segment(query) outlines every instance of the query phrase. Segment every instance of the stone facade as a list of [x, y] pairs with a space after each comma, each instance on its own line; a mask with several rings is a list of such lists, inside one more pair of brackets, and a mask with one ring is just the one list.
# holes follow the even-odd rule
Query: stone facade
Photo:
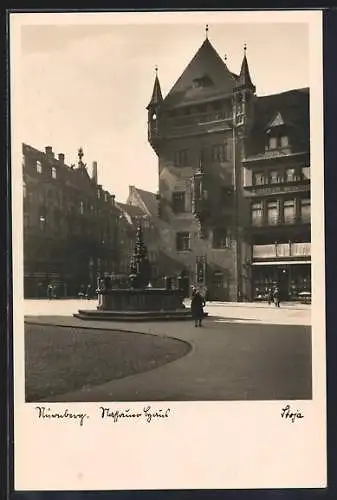
[[[298, 136], [300, 130], [308, 125], [308, 115], [301, 113], [301, 91], [295, 91], [290, 104], [272, 96], [258, 97], [250, 76], [245, 46], [240, 75], [235, 74], [228, 69], [226, 61], [222, 60], [207, 38], [168, 94], [162, 97], [158, 74], [156, 74], [152, 96], [148, 107], [148, 140], [158, 157], [159, 192], [158, 213], [161, 223], [161, 238], [165, 247], [176, 262], [189, 272], [190, 281], [206, 288], [210, 299], [217, 300], [249, 300], [254, 298], [254, 281], [252, 276], [254, 229], [252, 222], [251, 197], [247, 189], [252, 171], [248, 160], [261, 145], [264, 154], [266, 141], [265, 132], [271, 119], [276, 119], [277, 103], [297, 109], [291, 121], [293, 135]], [[268, 157], [264, 164], [270, 169], [269, 162]], [[303, 148], [308, 151], [308, 143]]]
[[120, 256], [118, 245], [119, 217], [120, 213], [115, 204], [115, 197], [103, 189], [97, 182], [97, 164], [93, 163], [92, 176], [89, 175], [87, 167], [82, 161], [83, 152], [79, 149], [79, 160], [77, 165], [67, 166], [63, 153], [56, 157], [50, 146], [43, 152], [23, 143], [23, 180], [24, 234], [24, 269], [25, 297], [46, 296], [47, 285], [54, 282], [59, 296], [76, 295], [82, 287], [86, 288], [89, 283], [95, 288], [97, 276], [118, 269]]

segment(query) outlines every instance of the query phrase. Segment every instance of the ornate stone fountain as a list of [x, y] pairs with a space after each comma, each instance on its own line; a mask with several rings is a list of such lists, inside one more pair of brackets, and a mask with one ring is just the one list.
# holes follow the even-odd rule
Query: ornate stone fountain
[[135, 250], [130, 262], [130, 268], [128, 288], [119, 288], [115, 286], [112, 277], [108, 277], [101, 279], [98, 289], [98, 303], [97, 310], [80, 310], [73, 316], [85, 320], [144, 321], [163, 320], [183, 320], [191, 318], [191, 311], [183, 305], [184, 294], [181, 289], [172, 289], [170, 279], [166, 279], [166, 288], [154, 288], [150, 286], [151, 273], [151, 269], [147, 254], [147, 249], [143, 239], [141, 224], [137, 227]]

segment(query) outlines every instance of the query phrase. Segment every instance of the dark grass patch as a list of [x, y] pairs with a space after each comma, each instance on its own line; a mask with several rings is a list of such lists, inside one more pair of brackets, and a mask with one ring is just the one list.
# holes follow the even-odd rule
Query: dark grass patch
[[189, 352], [190, 347], [187, 343], [166, 337], [162, 337], [118, 331], [92, 330], [77, 328], [25, 324], [25, 366], [26, 388], [26, 401], [37, 401], [76, 390], [101, 384], [108, 381], [125, 377], [153, 369], [180, 358]]

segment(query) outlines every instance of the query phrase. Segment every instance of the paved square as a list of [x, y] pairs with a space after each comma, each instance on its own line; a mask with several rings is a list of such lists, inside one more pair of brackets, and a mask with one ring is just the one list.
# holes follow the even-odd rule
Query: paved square
[[[94, 377], [86, 376], [83, 385], [79, 379], [76, 388], [69, 384], [69, 390], [44, 396], [47, 401], [183, 401], [230, 400], [283, 400], [312, 399], [311, 327], [305, 324], [310, 316], [310, 309], [296, 306], [284, 307], [281, 315], [279, 309], [263, 306], [210, 304], [207, 309], [213, 317], [205, 320], [203, 328], [197, 328], [190, 322], [139, 323], [135, 324], [97, 321], [82, 321], [69, 316], [70, 310], [77, 311], [76, 307], [83, 307], [83, 301], [65, 301], [52, 303], [43, 301], [39, 307], [46, 313], [63, 311], [63, 315], [30, 315], [25, 318], [28, 323], [44, 326], [46, 334], [50, 335], [50, 325], [58, 325], [70, 334], [74, 328], [81, 329], [81, 335], [87, 349], [96, 349], [100, 333], [104, 330], [112, 336], [118, 331], [131, 337], [130, 331], [162, 338], [171, 337], [189, 344], [191, 348], [182, 356], [163, 364], [154, 362], [156, 367], [120, 378], [116, 377], [112, 369], [110, 380]], [[101, 366], [114, 362], [108, 350], [98, 350], [95, 370], [99, 371]], [[136, 363], [137, 349], [123, 350], [124, 363]], [[62, 363], [63, 370], [68, 365], [69, 374], [73, 368], [75, 361], [65, 348]], [[53, 369], [54, 377], [58, 377], [56, 362], [59, 353], [53, 357], [49, 352], [49, 369]], [[274, 318], [274, 324], [266, 324], [267, 317]], [[91, 308], [97, 305], [93, 302], [88, 302]], [[37, 380], [39, 375], [35, 369], [34, 375]], [[32, 313], [32, 304], [27, 305]], [[27, 353], [28, 364], [31, 356]], [[27, 379], [31, 376], [28, 368]], [[32, 350], [39, 347], [31, 345]], [[44, 375], [41, 371], [41, 381]]]

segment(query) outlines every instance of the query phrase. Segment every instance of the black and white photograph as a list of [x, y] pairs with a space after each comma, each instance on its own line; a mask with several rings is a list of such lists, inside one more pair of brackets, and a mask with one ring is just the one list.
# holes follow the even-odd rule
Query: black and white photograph
[[[313, 48], [320, 36], [320, 12], [221, 13], [61, 13], [12, 15], [12, 147], [14, 295], [17, 299], [17, 318], [14, 330], [15, 382], [19, 406], [30, 410], [36, 433], [47, 440], [48, 425], [58, 426], [53, 439], [62, 439], [91, 425], [91, 403], [104, 430], [119, 423], [125, 435], [144, 432], [139, 421], [159, 426], [164, 434], [180, 408], [183, 428], [199, 406], [208, 415], [221, 407], [226, 418], [239, 407], [251, 413], [250, 430], [274, 424], [261, 421], [256, 412], [266, 404], [284, 433], [312, 429], [313, 441], [297, 448], [301, 457], [320, 446], [317, 458], [307, 469], [308, 484], [323, 482], [325, 386], [323, 139], [320, 47]], [[235, 473], [222, 485], [219, 465], [196, 482], [206, 488], [233, 485]], [[39, 446], [20, 429], [21, 441], [29, 440], [27, 456]], [[262, 480], [273, 487], [282, 476], [282, 470]], [[192, 424], [192, 436], [208, 433], [200, 424]], [[283, 471], [289, 482], [296, 485], [295, 472]], [[255, 460], [253, 452], [249, 438], [247, 460]], [[75, 473], [78, 489], [85, 472]], [[179, 477], [179, 486], [194, 486]], [[163, 444], [174, 438], [169, 429]], [[245, 454], [240, 443], [235, 453]], [[124, 474], [109, 486], [124, 481]], [[104, 440], [102, 429], [96, 440]], [[88, 439], [94, 447], [95, 435]], [[215, 418], [215, 428], [222, 417]]]

